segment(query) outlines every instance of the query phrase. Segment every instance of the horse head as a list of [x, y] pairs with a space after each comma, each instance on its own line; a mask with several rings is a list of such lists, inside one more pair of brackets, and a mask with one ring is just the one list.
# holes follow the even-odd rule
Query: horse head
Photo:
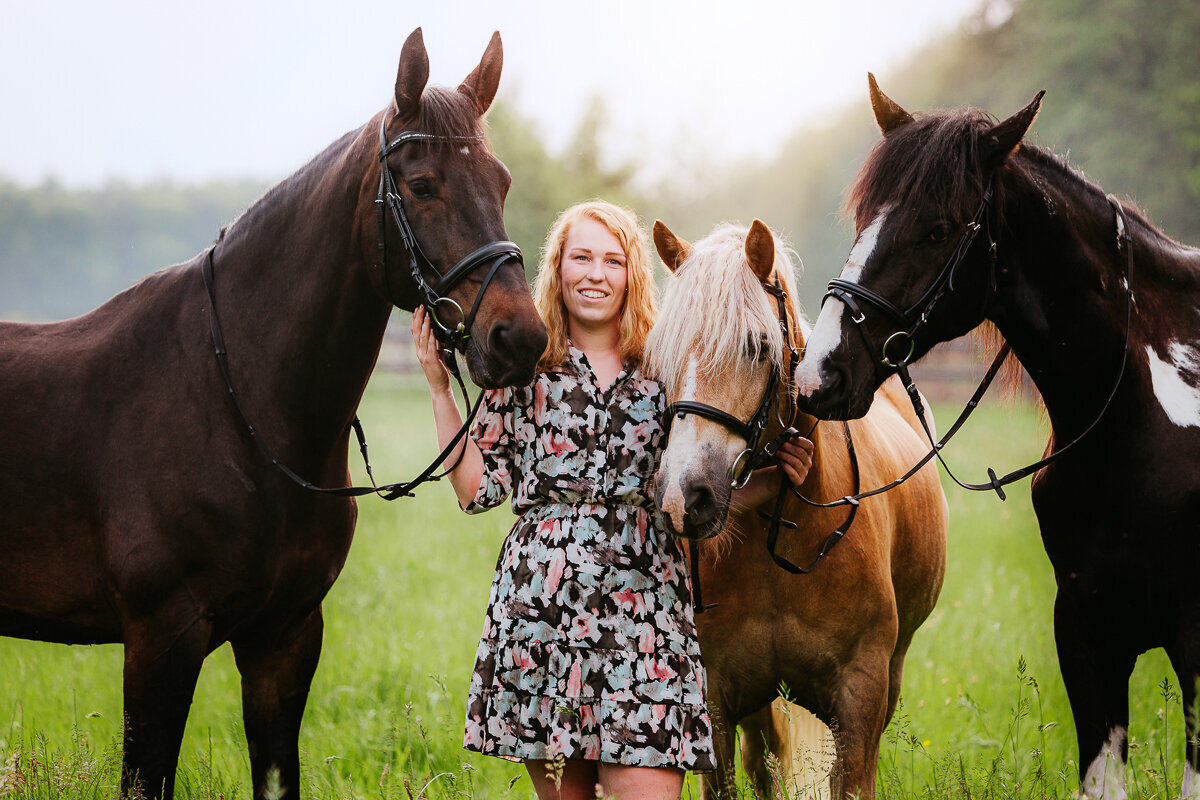
[[496, 94], [503, 60], [500, 34], [494, 33], [479, 64], [455, 90], [426, 86], [430, 70], [420, 27], [409, 36], [402, 49], [392, 105], [373, 124], [378, 127], [378, 165], [364, 181], [359, 206], [364, 240], [379, 245], [373, 277], [377, 290], [391, 302], [409, 311], [425, 302], [445, 347], [463, 351], [472, 380], [483, 388], [529, 383], [547, 342], [546, 331], [532, 303], [519, 249], [507, 239], [502, 210], [511, 179], [506, 167], [495, 157], [485, 136], [482, 119]]
[[673, 534], [690, 538], [708, 538], [721, 532], [728, 516], [732, 490], [748, 476], [764, 441], [786, 423], [780, 408], [790, 407], [789, 353], [802, 346], [799, 315], [795, 305], [791, 262], [766, 225], [756, 220], [749, 229], [724, 224], [693, 246], [677, 237], [661, 222], [654, 223], [654, 238], [659, 254], [674, 276], [665, 294], [662, 311], [647, 343], [647, 369], [663, 383], [668, 403], [668, 441], [655, 478], [654, 498]]
[[881, 92], [872, 74], [869, 78], [871, 101], [882, 136], [852, 184], [847, 205], [855, 220], [856, 239], [841, 274], [831, 283], [795, 377], [799, 408], [826, 419], [861, 418], [871, 405], [875, 390], [888, 376], [923, 356], [931, 347], [972, 330], [990, 315], [996, 281], [993, 229], [1004, 225], [1000, 213], [1003, 182], [999, 178], [1038, 112], [1042, 95], [1002, 123], [977, 110], [935, 112], [913, 116]]

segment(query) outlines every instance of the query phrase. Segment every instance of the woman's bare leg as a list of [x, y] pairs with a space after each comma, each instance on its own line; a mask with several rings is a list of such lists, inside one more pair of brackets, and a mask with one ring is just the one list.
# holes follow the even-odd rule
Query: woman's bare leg
[[562, 762], [562, 770], [556, 785], [553, 775], [558, 768], [555, 762], [540, 760], [526, 759], [525, 764], [539, 800], [595, 800], [599, 781], [596, 761], [568, 760]]
[[680, 800], [685, 774], [683, 770], [672, 768], [637, 767], [600, 763], [598, 769], [600, 783], [604, 797], [619, 800]]

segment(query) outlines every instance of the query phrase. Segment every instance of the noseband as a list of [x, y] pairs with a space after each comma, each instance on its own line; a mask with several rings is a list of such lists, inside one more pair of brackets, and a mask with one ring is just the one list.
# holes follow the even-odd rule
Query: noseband
[[[903, 310], [883, 296], [857, 283], [836, 278], [830, 281], [823, 300], [831, 297], [840, 301], [848, 308], [869, 352], [878, 363], [893, 371], [904, 369], [914, 354], [916, 336], [926, 325], [935, 306], [948, 290], [953, 292], [956, 270], [966, 256], [980, 231], [985, 226], [993, 188], [989, 185], [984, 192], [979, 208], [960, 236], [958, 243], [937, 277], [923, 295], [908, 310]], [[860, 306], [859, 300], [881, 311], [898, 325], [899, 329], [888, 336], [881, 347], [877, 347], [865, 328], [866, 314]], [[995, 288], [995, 274], [996, 244], [989, 233], [989, 254], [992, 265], [992, 287]]]
[[[379, 237], [378, 249], [385, 290], [390, 295], [387, 260], [385, 207], [389, 209], [408, 254], [411, 274], [422, 295], [422, 302], [429, 314], [435, 336], [443, 346], [443, 360], [451, 371], [457, 373], [454, 350], [464, 351], [478, 310], [487, 288], [500, 267], [512, 259], [523, 265], [522, 253], [517, 245], [510, 241], [496, 241], [485, 245], [468, 254], [444, 274], [439, 274], [421, 249], [404, 209], [399, 189], [386, 159], [407, 143], [416, 141], [423, 142], [470, 145], [484, 142], [483, 136], [441, 136], [407, 130], [388, 142], [386, 113], [380, 127], [380, 184], [376, 202]], [[479, 268], [486, 265], [487, 270], [469, 312], [464, 314], [462, 308], [447, 293]], [[456, 311], [460, 321], [455, 324], [438, 316], [439, 308], [448, 307]], [[438, 277], [432, 286], [424, 277], [423, 269]]]
[[[665, 411], [665, 431], [668, 436], [674, 418], [681, 419], [690, 414], [702, 417], [721, 424], [746, 440], [747, 446], [736, 458], [730, 470], [731, 488], [738, 489], [744, 487], [753, 470], [771, 458], [782, 443], [798, 432], [790, 426], [796, 414], [791, 392], [787, 393], [789, 410], [785, 422], [782, 402], [776, 402], [782, 378], [779, 364], [772, 364], [769, 379], [758, 407], [748, 422], [744, 422], [723, 410], [701, 402], [684, 400], [670, 404]], [[789, 340], [788, 316], [786, 307], [787, 295], [778, 279], [773, 283], [761, 282], [763, 289], [776, 299], [779, 325], [790, 352], [790, 360], [787, 376], [794, 375], [799, 359], [799, 352]], [[775, 439], [760, 447], [759, 443], [769, 419], [772, 405], [776, 405], [776, 417], [784, 431]]]

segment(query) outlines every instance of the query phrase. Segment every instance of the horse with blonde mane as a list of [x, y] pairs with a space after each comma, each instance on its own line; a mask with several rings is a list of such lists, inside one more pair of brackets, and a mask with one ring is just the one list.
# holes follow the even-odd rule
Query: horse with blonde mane
[[[880, 738], [899, 696], [904, 658], [915, 632], [933, 609], [943, 580], [948, 511], [936, 469], [930, 464], [896, 490], [863, 500], [842, 544], [832, 547], [809, 574], [790, 574], [777, 566], [766, 546], [770, 524], [754, 511], [730, 510], [731, 476], [745, 465], [746, 432], [710, 416], [687, 411], [673, 415], [668, 441], [656, 478], [655, 499], [674, 535], [703, 540], [692, 575], [715, 606], [698, 617], [701, 646], [709, 673], [708, 698], [720, 766], [715, 783], [706, 780], [707, 795], [733, 796], [735, 727], [742, 723], [744, 756], [760, 793], [772, 791], [772, 779], [761, 760], [763, 738], [783, 764], [792, 760], [778, 718], [772, 721], [770, 707], [785, 686], [787, 699], [810, 711], [834, 732], [832, 787], [837, 796], [873, 797]], [[791, 410], [794, 392], [786, 359], [793, 348], [802, 351], [807, 328], [796, 305], [792, 262], [768, 228], [757, 220], [749, 229], [724, 224], [692, 246], [657, 221], [653, 236], [661, 258], [674, 274], [647, 346], [647, 367], [662, 383], [671, 404], [707, 405], [742, 421], [751, 419], [771, 401]], [[770, 414], [761, 440], [772, 441], [789, 423], [815, 443], [813, 466], [798, 493], [787, 492], [778, 508], [786, 530], [778, 541], [778, 556], [801, 565], [813, 562], [833, 531], [846, 521], [846, 508], [817, 508], [803, 501], [827, 502], [856, 492], [851, 437], [861, 486], [874, 487], [891, 481], [925, 454], [920, 425], [897, 380], [881, 386], [867, 415], [845, 426], [800, 414]], [[788, 797], [799, 787], [783, 786]]]

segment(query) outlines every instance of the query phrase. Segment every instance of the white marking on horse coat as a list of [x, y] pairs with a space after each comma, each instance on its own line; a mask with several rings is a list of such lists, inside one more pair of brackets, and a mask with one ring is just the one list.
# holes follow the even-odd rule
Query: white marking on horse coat
[[460, 151], [461, 154], [465, 156], [465, 155], [469, 155], [470, 151], [468, 146], [463, 146]]
[[[804, 357], [798, 366], [795, 375], [796, 386], [800, 394], [809, 397], [820, 387], [822, 365], [841, 342], [844, 316], [846, 308], [842, 302], [836, 302], [830, 312], [819, 315], [811, 336], [807, 339]], [[881, 210], [868, 227], [860, 234], [850, 252], [845, 265], [839, 277], [846, 281], [857, 282], [877, 246], [879, 234], [885, 223], [890, 210], [890, 205]]]
[[1089, 800], [1127, 800], [1125, 785], [1125, 764], [1120, 754], [1127, 735], [1126, 727], [1118, 726], [1111, 729], [1109, 739], [1087, 769], [1080, 786], [1080, 796]]
[[1195, 347], [1172, 341], [1168, 346], [1169, 363], [1161, 359], [1150, 345], [1145, 348], [1151, 375], [1154, 394], [1169, 419], [1179, 427], [1200, 427], [1200, 390], [1195, 386], [1200, 380], [1200, 354]]
[[1200, 799], [1200, 783], [1198, 779], [1200, 776], [1190, 762], [1185, 760], [1183, 780], [1181, 787], [1181, 796], [1182, 800], [1196, 800]]
[[[660, 509], [664, 515], [668, 516], [675, 531], [683, 531], [686, 503], [683, 495], [682, 480], [699, 450], [693, 416], [673, 419], [668, 444], [661, 457], [658, 471], [664, 487]], [[689, 359], [684, 385], [679, 400], [695, 401], [698, 378], [695, 357]]]

